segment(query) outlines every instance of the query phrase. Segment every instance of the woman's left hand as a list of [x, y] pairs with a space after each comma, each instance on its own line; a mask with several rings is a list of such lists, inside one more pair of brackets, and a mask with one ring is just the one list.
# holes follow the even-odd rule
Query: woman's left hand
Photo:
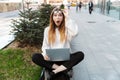
[[46, 60], [50, 60], [50, 58], [46, 55], [44, 55], [44, 59]]

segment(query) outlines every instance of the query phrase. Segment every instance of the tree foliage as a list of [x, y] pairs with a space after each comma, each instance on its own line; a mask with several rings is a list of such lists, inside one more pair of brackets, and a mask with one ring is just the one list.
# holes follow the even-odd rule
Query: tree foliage
[[53, 8], [51, 5], [44, 5], [40, 6], [37, 10], [32, 10], [31, 8], [29, 9], [24, 10], [26, 11], [20, 11], [19, 16], [20, 14], [20, 19], [16, 20], [13, 20], [12, 23], [13, 31], [12, 31], [15, 36], [15, 38], [19, 43], [20, 41], [20, 44], [24, 46], [29, 45], [37, 45], [35, 46], [40, 45], [42, 45], [43, 38], [44, 28], [48, 26], [49, 24], [49, 22], [50, 14]]

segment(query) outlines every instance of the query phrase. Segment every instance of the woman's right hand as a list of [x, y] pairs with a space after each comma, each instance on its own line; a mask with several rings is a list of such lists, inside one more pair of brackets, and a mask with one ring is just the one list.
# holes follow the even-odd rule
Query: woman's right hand
[[68, 10], [66, 9], [64, 9], [63, 12], [66, 18], [68, 18]]
[[46, 60], [50, 60], [50, 58], [46, 55], [44, 55], [44, 59]]

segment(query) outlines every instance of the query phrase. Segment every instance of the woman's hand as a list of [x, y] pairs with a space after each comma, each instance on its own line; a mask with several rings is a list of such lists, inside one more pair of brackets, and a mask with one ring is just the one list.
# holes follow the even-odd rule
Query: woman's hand
[[50, 58], [46, 55], [44, 55], [44, 59], [46, 60], [50, 60]]
[[64, 9], [63, 12], [66, 18], [68, 17], [68, 10], [66, 9]]

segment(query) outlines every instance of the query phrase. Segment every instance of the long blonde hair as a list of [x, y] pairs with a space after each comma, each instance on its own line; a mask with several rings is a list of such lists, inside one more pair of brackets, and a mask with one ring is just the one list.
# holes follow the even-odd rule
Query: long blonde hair
[[56, 11], [61, 11], [63, 16], [63, 20], [58, 28], [58, 29], [60, 33], [60, 41], [63, 42], [66, 40], [65, 29], [65, 16], [63, 12], [60, 8], [57, 8], [53, 9], [53, 11], [51, 12], [50, 19], [50, 23], [49, 28], [50, 26], [48, 34], [48, 41], [50, 45], [54, 44], [56, 38], [56, 34], [55, 30], [56, 28], [55, 24], [53, 20], [53, 15], [55, 10]]

